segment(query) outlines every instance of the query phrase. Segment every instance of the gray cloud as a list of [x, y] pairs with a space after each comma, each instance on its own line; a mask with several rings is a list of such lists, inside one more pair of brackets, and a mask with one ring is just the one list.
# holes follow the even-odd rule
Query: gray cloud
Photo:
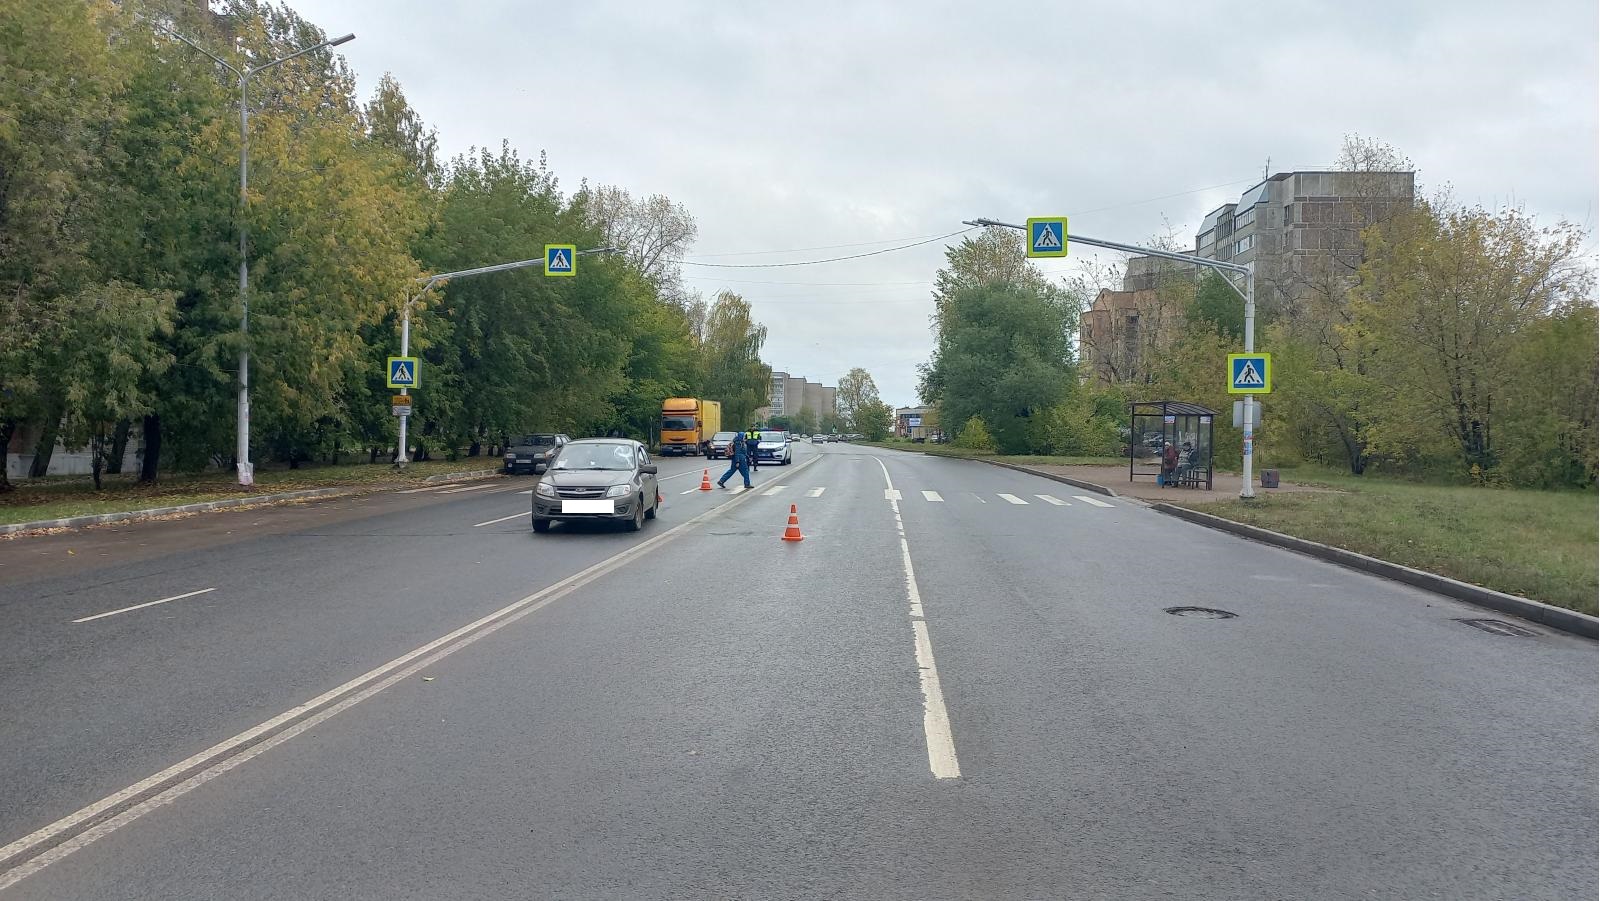
[[[1142, 241], [1170, 223], [1187, 239], [1203, 214], [1247, 187], [1270, 157], [1274, 171], [1331, 164], [1345, 133], [1357, 132], [1391, 142], [1415, 160], [1425, 191], [1451, 184], [1458, 199], [1488, 204], [1514, 199], [1545, 219], [1567, 218], [1593, 226], [1596, 201], [1597, 12], [1593, 2], [1278, 3], [1193, 2], [1136, 9], [1121, 4], [953, 3], [593, 3], [567, 6], [508, 2], [442, 4], [420, 0], [293, 0], [294, 7], [325, 28], [361, 35], [344, 49], [366, 90], [391, 70], [451, 153], [506, 138], [530, 156], [543, 149], [569, 189], [582, 177], [684, 202], [701, 224], [697, 255], [877, 241], [952, 232], [964, 217], [1074, 214], [1074, 231], [1125, 241]], [[684, 270], [698, 290], [737, 289], [771, 330], [766, 356], [777, 368], [832, 382], [854, 365], [867, 367], [891, 403], [913, 402], [916, 368], [931, 348], [929, 287], [943, 251], [931, 246], [862, 260], [788, 269]], [[840, 250], [706, 259], [721, 262], [789, 261], [849, 253]], [[816, 287], [749, 282], [815, 282]]]

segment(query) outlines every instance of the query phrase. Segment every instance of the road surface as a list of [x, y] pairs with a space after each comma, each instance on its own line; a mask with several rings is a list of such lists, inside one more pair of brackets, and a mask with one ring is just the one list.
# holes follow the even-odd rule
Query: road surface
[[[1492, 634], [1457, 621], [1492, 614], [1426, 593], [1177, 521], [1128, 501], [981, 464], [842, 445], [797, 445], [794, 466], [762, 468], [753, 492], [696, 491], [703, 461], [662, 460], [663, 514], [637, 535], [589, 526], [530, 533], [526, 477], [0, 541], [0, 900], [60, 898], [834, 898], [893, 899], [1594, 898], [1596, 890], [1596, 644], [1536, 628], [1526, 638]], [[1174, 606], [1222, 608], [1232, 619], [1169, 615]], [[794, 503], [804, 541], [779, 541]]]

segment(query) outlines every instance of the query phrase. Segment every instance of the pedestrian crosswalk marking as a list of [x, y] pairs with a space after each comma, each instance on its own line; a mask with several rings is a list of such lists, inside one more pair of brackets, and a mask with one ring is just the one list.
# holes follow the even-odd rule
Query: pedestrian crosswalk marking
[[938, 492], [934, 491], [923, 490], [921, 493], [928, 502], [943, 502], [943, 499]]
[[1016, 505], [1028, 505], [1027, 501], [1021, 498], [1011, 494], [1001, 493], [998, 496], [1010, 503]]
[[697, 486], [684, 491], [680, 492], [680, 495], [686, 495], [691, 494], [702, 489]]
[[1098, 507], [1107, 508], [1113, 507], [1114, 505], [1101, 501], [1092, 497], [1080, 495], [1077, 495], [1073, 498]]
[[987, 502], [981, 495], [973, 494], [972, 496], [981, 503], [987, 504]]
[[902, 498], [901, 492], [897, 489], [885, 489], [885, 500], [900, 501]]
[[820, 487], [809, 490], [806, 496], [813, 498], [820, 497], [826, 491], [825, 487]]
[[785, 485], [776, 485], [764, 492], [763, 491], [764, 496], [773, 496], [785, 490], [789, 486]]
[[1070, 505], [1070, 503], [1050, 495], [1039, 494], [1041, 495], [1035, 495], [1035, 497], [1052, 505], [1061, 506], [1065, 506]]

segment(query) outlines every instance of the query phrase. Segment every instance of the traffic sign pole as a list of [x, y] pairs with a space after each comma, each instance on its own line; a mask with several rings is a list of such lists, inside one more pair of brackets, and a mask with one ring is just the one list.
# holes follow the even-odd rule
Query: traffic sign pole
[[[1254, 498], [1253, 483], [1253, 437], [1255, 416], [1254, 407], [1254, 395], [1248, 393], [1245, 397], [1245, 417], [1243, 427], [1243, 453], [1242, 474], [1243, 482], [1240, 493], [1240, 498]], [[1245, 324], [1244, 333], [1245, 353], [1254, 352], [1255, 298], [1255, 263], [1247, 264], [1245, 300]]]
[[[398, 451], [394, 462], [396, 466], [403, 469], [409, 463], [407, 438], [409, 411], [399, 416], [398, 439]], [[422, 292], [418, 292], [417, 296], [406, 303], [402, 323], [401, 349], [400, 353], [403, 358], [409, 356], [410, 313], [413, 303], [421, 297]], [[402, 387], [400, 391], [403, 396], [409, 396], [409, 388]], [[428, 290], [425, 286], [423, 291]]]

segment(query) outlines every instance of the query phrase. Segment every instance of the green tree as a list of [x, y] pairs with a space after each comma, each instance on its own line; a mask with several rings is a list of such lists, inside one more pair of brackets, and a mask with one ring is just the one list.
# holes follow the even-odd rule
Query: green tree
[[874, 412], [881, 402], [878, 390], [870, 374], [863, 368], [857, 367], [851, 369], [838, 383], [836, 394], [837, 401], [836, 405], [840, 423], [850, 432], [865, 432], [861, 421], [863, 414]]
[[723, 404], [724, 423], [735, 428], [749, 424], [754, 411], [767, 403], [770, 389], [771, 369], [761, 361], [760, 353], [766, 339], [766, 328], [753, 321], [749, 303], [730, 290], [718, 294], [708, 314], [702, 348], [706, 374], [706, 396]]
[[991, 453], [996, 450], [996, 445], [994, 440], [981, 417], [974, 415], [968, 419], [956, 437], [954, 443], [956, 447], [964, 449]]
[[[1430, 436], [1447, 436], [1456, 449], [1456, 474], [1482, 476], [1498, 466], [1506, 401], [1520, 375], [1515, 368], [1519, 343], [1553, 313], [1589, 305], [1594, 272], [1583, 264], [1583, 232], [1566, 222], [1542, 229], [1515, 209], [1493, 214], [1474, 208], [1437, 209], [1425, 203], [1412, 212], [1370, 230], [1349, 332], [1375, 348], [1368, 376], [1382, 401], [1370, 408], [1366, 438], [1375, 451], [1403, 457], [1427, 446]], [[1593, 369], [1564, 355], [1565, 371], [1539, 374], [1569, 385], [1590, 378]]]
[[888, 437], [893, 428], [893, 412], [891, 406], [879, 400], [865, 402], [855, 410], [852, 431], [864, 435], [867, 440], [881, 441]]
[[941, 318], [939, 340], [931, 361], [924, 366], [920, 392], [924, 402], [937, 404], [946, 421], [966, 422], [976, 415], [983, 419], [1004, 453], [1024, 453], [1029, 447], [1028, 419], [1060, 403], [1073, 383], [1072, 352], [1068, 338], [1075, 320], [1069, 302], [1057, 290], [1002, 282], [961, 289], [949, 299]]

